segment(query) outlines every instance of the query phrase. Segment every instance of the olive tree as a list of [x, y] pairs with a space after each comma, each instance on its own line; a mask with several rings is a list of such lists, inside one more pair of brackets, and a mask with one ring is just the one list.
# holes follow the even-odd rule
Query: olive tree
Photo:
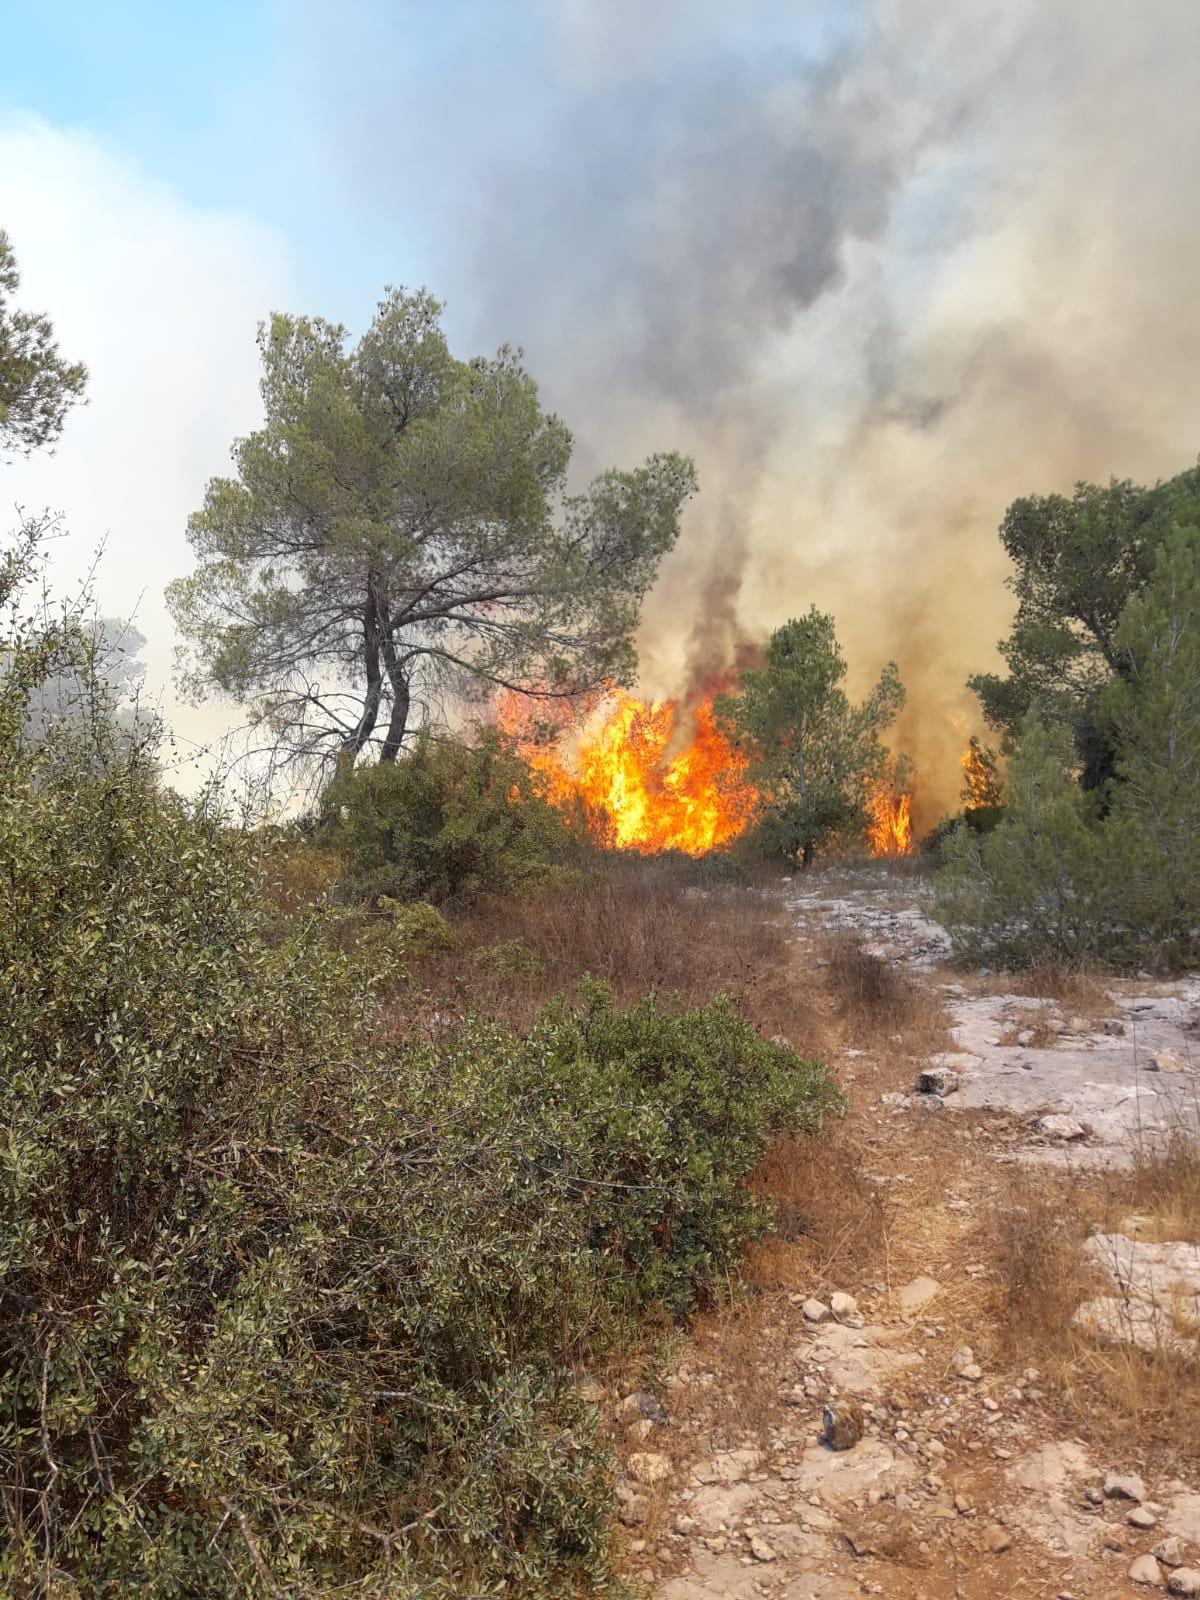
[[284, 759], [354, 758], [373, 745], [382, 761], [394, 761], [413, 722], [415, 701], [430, 699], [443, 683], [502, 686], [540, 695], [574, 695], [604, 680], [629, 681], [637, 664], [630, 637], [661, 558], [677, 539], [681, 506], [695, 488], [693, 464], [676, 454], [654, 455], [634, 471], [605, 470], [581, 493], [566, 492], [572, 437], [560, 418], [546, 412], [517, 351], [463, 361], [452, 356], [440, 323], [442, 305], [425, 291], [387, 290], [365, 335], [351, 347], [345, 328], [319, 319], [277, 315], [259, 331], [265, 425], [233, 445], [234, 477], [212, 479], [188, 530], [200, 567], [168, 589], [169, 605], [189, 646], [184, 681], [197, 696], [217, 690], [241, 702]]

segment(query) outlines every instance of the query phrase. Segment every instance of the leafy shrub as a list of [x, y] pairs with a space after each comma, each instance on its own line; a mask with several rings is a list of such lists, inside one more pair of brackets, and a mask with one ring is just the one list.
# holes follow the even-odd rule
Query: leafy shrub
[[[638, 1314], [694, 1305], [768, 1221], [743, 1180], [778, 1131], [816, 1127], [836, 1096], [822, 1069], [756, 1037], [725, 1002], [669, 1015], [651, 1000], [624, 1012], [596, 987], [579, 1010], [557, 1001], [524, 1037], [477, 1021], [425, 1043], [385, 1048], [357, 964], [309, 918], [290, 939], [270, 938], [254, 844], [207, 800], [192, 806], [162, 794], [125, 744], [102, 765], [0, 738], [0, 1113], [6, 1133], [0, 1177], [0, 1465], [5, 1484], [0, 1589], [16, 1597], [235, 1597], [287, 1594], [371, 1597], [479, 1592], [571, 1593], [608, 1584], [606, 1463], [573, 1373]], [[0, 688], [0, 725], [19, 726], [21, 701], [49, 657], [39, 640], [12, 644]], [[437, 927], [428, 909], [406, 908], [416, 929]]]
[[546, 965], [542, 957], [522, 939], [514, 938], [479, 947], [472, 951], [470, 958], [472, 966], [478, 971], [494, 977], [535, 978], [545, 974]]
[[319, 840], [345, 857], [351, 891], [366, 898], [384, 894], [442, 902], [489, 892], [510, 892], [542, 878], [567, 851], [572, 840], [560, 813], [539, 793], [532, 772], [498, 732], [486, 729], [475, 746], [420, 734], [411, 753], [392, 764], [363, 765], [341, 774], [322, 794]]

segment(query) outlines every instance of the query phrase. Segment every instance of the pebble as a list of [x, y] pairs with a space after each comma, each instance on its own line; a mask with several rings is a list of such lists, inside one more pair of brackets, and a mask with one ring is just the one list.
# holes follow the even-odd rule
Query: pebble
[[823, 1438], [830, 1448], [836, 1451], [844, 1451], [852, 1448], [862, 1437], [864, 1429], [864, 1416], [860, 1405], [854, 1400], [832, 1402], [823, 1408]]
[[803, 1302], [802, 1311], [804, 1318], [811, 1323], [818, 1324], [826, 1322], [831, 1314], [829, 1307], [816, 1298], [810, 1298]]
[[835, 1292], [831, 1297], [830, 1308], [834, 1317], [840, 1322], [858, 1315], [857, 1300], [851, 1295], [841, 1292]]
[[1012, 1539], [1008, 1530], [998, 1524], [993, 1524], [985, 1531], [985, 1542], [989, 1551], [995, 1554], [1000, 1554], [1008, 1550], [1012, 1544]]
[[1109, 1471], [1104, 1480], [1103, 1491], [1106, 1498], [1113, 1499], [1125, 1499], [1141, 1503], [1146, 1497], [1143, 1479], [1137, 1474], [1119, 1474]]
[[766, 1563], [776, 1561], [776, 1553], [773, 1547], [764, 1539], [760, 1536], [755, 1536], [751, 1539], [750, 1546], [751, 1554], [756, 1561]]
[[1134, 1560], [1128, 1571], [1129, 1580], [1136, 1584], [1156, 1587], [1161, 1585], [1162, 1573], [1158, 1563], [1152, 1555], [1144, 1554]]
[[1179, 1567], [1169, 1575], [1167, 1583], [1168, 1594], [1184, 1596], [1200, 1596], [1200, 1569]]
[[1128, 1525], [1141, 1530], [1148, 1530], [1154, 1528], [1158, 1520], [1154, 1513], [1143, 1506], [1139, 1506], [1128, 1513], [1125, 1520]]

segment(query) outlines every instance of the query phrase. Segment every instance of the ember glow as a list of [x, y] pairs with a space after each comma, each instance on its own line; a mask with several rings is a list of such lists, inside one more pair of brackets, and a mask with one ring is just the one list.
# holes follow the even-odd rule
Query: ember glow
[[875, 858], [907, 856], [912, 850], [911, 797], [908, 793], [895, 793], [889, 786], [883, 785], [869, 799], [867, 837], [869, 852]]
[[616, 688], [551, 747], [521, 735], [521, 711], [513, 696], [499, 709], [499, 723], [517, 736], [523, 757], [545, 778], [547, 796], [565, 811], [582, 807], [594, 834], [607, 845], [643, 853], [676, 850], [698, 856], [725, 845], [746, 829], [758, 799], [746, 776], [746, 761], [716, 727], [710, 694], [689, 710], [674, 700], [648, 702]]

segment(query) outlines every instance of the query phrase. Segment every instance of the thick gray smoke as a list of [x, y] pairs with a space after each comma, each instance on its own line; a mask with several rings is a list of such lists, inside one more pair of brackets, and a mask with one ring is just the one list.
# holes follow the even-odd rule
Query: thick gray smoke
[[[348, 153], [375, 193], [412, 196], [413, 175], [438, 160], [432, 242], [458, 343], [521, 342], [548, 398], [576, 430], [582, 471], [672, 447], [696, 454], [702, 490], [647, 609], [640, 645], [647, 688], [678, 693], [730, 663], [740, 646], [814, 603], [833, 611], [860, 688], [894, 655], [910, 691], [899, 740], [924, 772], [917, 819], [926, 822], [958, 793], [957, 755], [978, 721], [964, 678], [989, 664], [1011, 611], [995, 529], [1007, 502], [1021, 493], [1069, 490], [1078, 477], [1162, 477], [1193, 462], [1200, 446], [1200, 300], [1193, 283], [1200, 235], [1200, 9], [1195, 0], [1014, 0], [1003, 8], [985, 0], [884, 0], [805, 6], [763, 0], [739, 11], [693, 0], [549, 0], [502, 10], [528, 44], [516, 63], [484, 32], [481, 6], [461, 11], [436, 85], [406, 77], [373, 34], [345, 47], [356, 76]], [[402, 102], [405, 141], [391, 154], [387, 116]]]

